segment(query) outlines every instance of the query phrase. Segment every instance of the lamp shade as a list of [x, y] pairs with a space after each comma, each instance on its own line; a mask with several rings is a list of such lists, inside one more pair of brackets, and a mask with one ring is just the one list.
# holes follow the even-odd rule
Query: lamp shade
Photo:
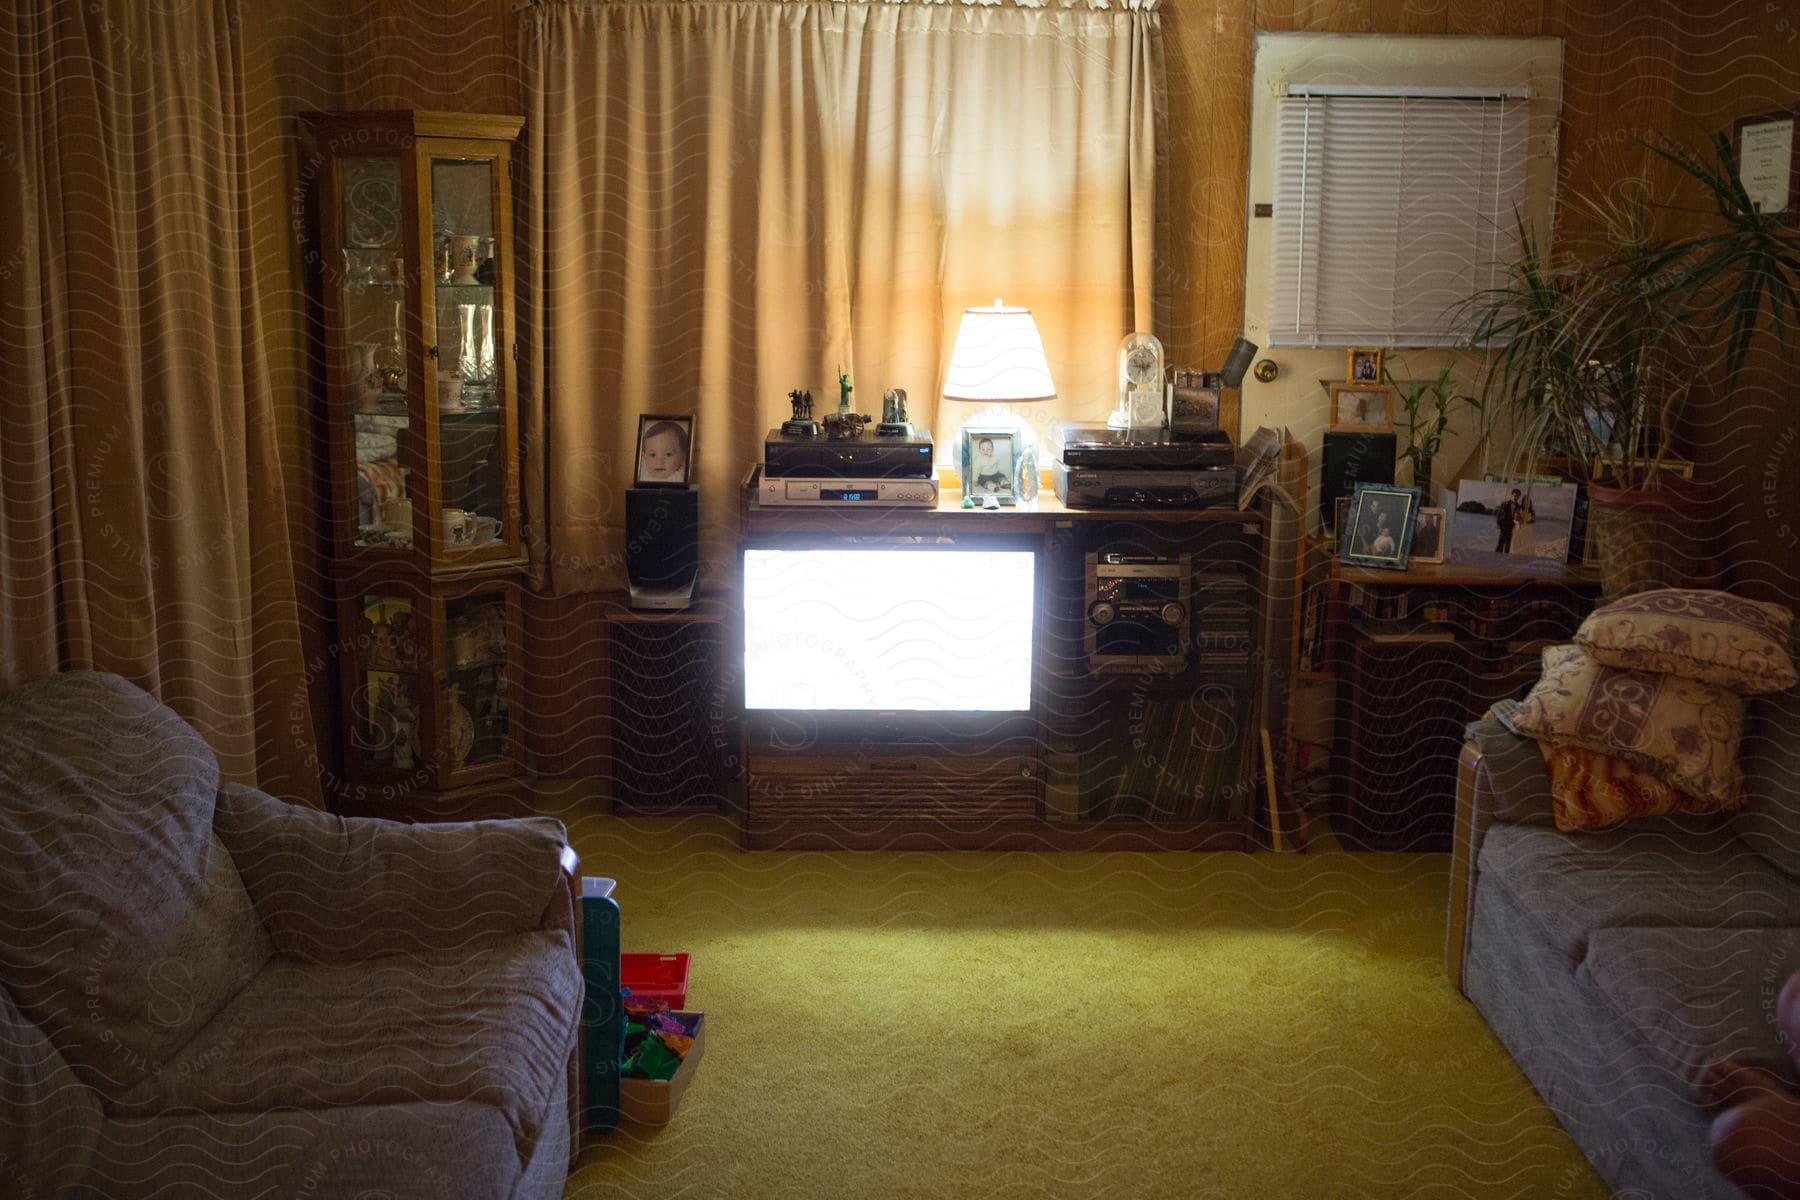
[[941, 396], [948, 400], [1004, 404], [1050, 400], [1056, 395], [1040, 334], [1028, 308], [1003, 306], [997, 298], [992, 307], [972, 307], [964, 309]]

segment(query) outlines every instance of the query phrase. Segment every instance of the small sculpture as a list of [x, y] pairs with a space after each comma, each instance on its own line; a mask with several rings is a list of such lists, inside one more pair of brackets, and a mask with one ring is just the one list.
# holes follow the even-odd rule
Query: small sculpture
[[861, 436], [863, 426], [869, 423], [872, 419], [866, 414], [841, 410], [827, 414], [823, 420], [825, 431], [829, 439], [855, 439]]
[[794, 389], [788, 393], [792, 411], [791, 418], [783, 423], [780, 431], [786, 436], [817, 437], [820, 431], [818, 423], [812, 419], [813, 398], [810, 392]]
[[849, 411], [851, 407], [850, 397], [853, 389], [846, 372], [839, 366], [838, 371], [838, 382], [840, 390], [840, 397], [839, 412]]
[[905, 389], [886, 389], [883, 395], [883, 413], [882, 418], [876, 429], [876, 436], [910, 437], [914, 431], [907, 414]]

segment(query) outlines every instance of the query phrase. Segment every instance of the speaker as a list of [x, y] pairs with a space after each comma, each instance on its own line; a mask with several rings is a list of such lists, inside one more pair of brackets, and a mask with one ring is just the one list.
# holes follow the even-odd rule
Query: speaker
[[1224, 362], [1221, 372], [1225, 386], [1231, 388], [1239, 388], [1258, 350], [1257, 345], [1240, 336], [1235, 339]]
[[691, 603], [698, 570], [698, 491], [691, 488], [629, 488], [626, 495], [626, 565], [633, 608], [680, 609]]
[[1394, 480], [1397, 440], [1395, 433], [1328, 432], [1324, 433], [1320, 490], [1320, 524], [1326, 530], [1335, 530], [1334, 509], [1336, 498], [1353, 494], [1355, 484], [1360, 482], [1392, 484]]

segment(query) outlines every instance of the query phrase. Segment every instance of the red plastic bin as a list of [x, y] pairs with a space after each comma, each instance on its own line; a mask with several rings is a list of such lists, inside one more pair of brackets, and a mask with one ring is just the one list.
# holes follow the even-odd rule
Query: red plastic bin
[[688, 953], [666, 954], [624, 953], [620, 955], [620, 983], [634, 998], [665, 1001], [675, 1010], [685, 1006], [688, 983], [690, 957]]

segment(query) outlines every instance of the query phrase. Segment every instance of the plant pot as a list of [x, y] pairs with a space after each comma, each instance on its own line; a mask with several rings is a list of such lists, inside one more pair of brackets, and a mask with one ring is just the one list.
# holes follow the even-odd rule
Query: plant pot
[[1654, 490], [1597, 484], [1589, 488], [1588, 536], [1600, 573], [1603, 597], [1609, 600], [1652, 589], [1671, 587], [1716, 587], [1723, 566], [1716, 554], [1716, 535], [1723, 496], [1716, 486], [1678, 478], [1662, 479]]

